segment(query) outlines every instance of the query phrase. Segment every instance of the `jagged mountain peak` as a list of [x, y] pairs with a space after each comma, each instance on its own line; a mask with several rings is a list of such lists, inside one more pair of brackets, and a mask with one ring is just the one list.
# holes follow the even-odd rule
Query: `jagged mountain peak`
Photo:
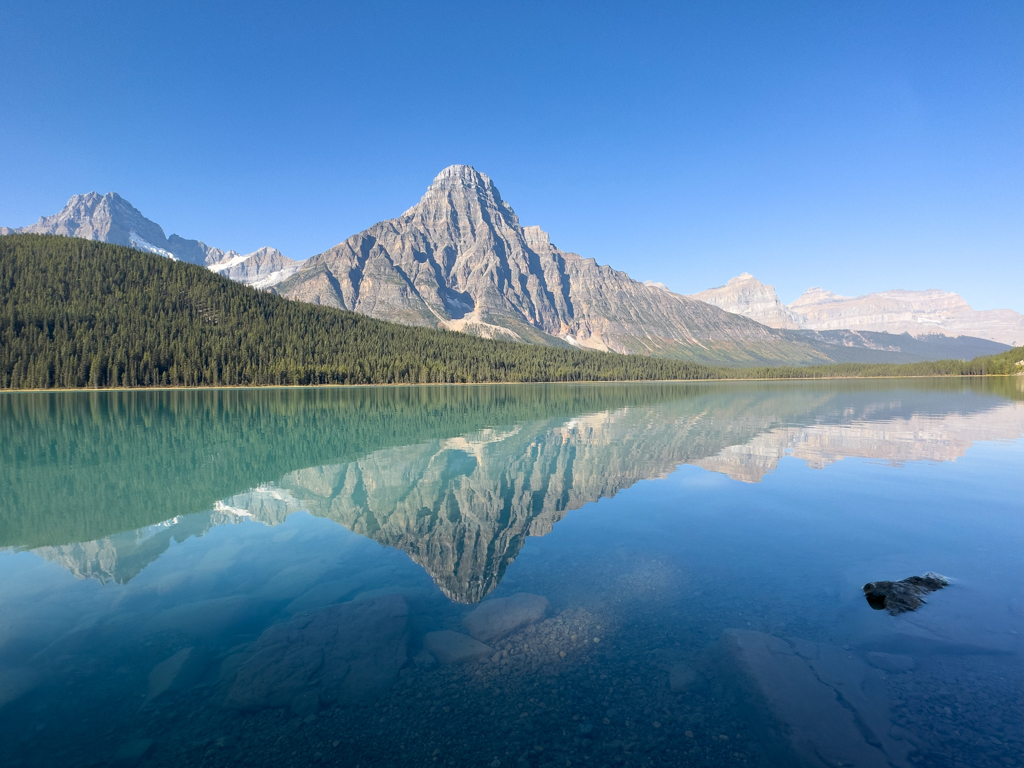
[[535, 225], [522, 227], [523, 235], [527, 244], [531, 249], [536, 250], [550, 247], [555, 248], [551, 242], [549, 234], [539, 226]]
[[285, 257], [276, 249], [265, 247], [245, 255], [212, 247], [198, 240], [187, 239], [174, 234], [166, 236], [162, 227], [147, 218], [128, 201], [115, 192], [102, 194], [93, 191], [73, 195], [61, 211], [54, 215], [41, 217], [37, 223], [23, 228], [0, 228], [0, 235], [19, 233], [51, 234], [100, 241], [129, 247], [170, 258], [208, 267], [232, 279], [259, 287], [270, 287], [295, 272], [298, 263]]
[[744, 273], [729, 280], [725, 285], [694, 294], [693, 298], [718, 307], [728, 312], [746, 316], [769, 327], [780, 329], [796, 329], [800, 327], [799, 321], [793, 313], [781, 303], [773, 286], [764, 284], [749, 273]]
[[803, 305], [807, 305], [836, 300], [841, 300], [849, 298], [825, 289], [818, 287], [810, 287], [793, 302], [788, 306], [792, 309], [797, 309]]
[[418, 204], [406, 211], [402, 218], [422, 216], [429, 219], [451, 218], [452, 211], [459, 218], [478, 216], [482, 212], [492, 214], [497, 213], [511, 228], [520, 229], [519, 220], [511, 206], [503, 200], [499, 191], [489, 176], [468, 165], [451, 165], [442, 170], [431, 183]]
[[553, 344], [564, 343], [601, 350], [691, 357], [702, 360], [778, 360], [807, 361], [823, 358], [765, 327], [703, 303], [634, 281], [626, 274], [555, 247], [546, 232], [538, 226], [523, 227], [488, 176], [467, 165], [453, 165], [436, 176], [419, 202], [398, 218], [382, 221], [310, 260], [276, 289], [284, 297], [342, 308], [396, 322], [468, 332], [488, 337]]
[[171, 255], [163, 229], [157, 224], [148, 219], [127, 201], [115, 192], [103, 194], [94, 191], [83, 194], [73, 195], [58, 214], [42, 217], [34, 224], [15, 231], [45, 234], [54, 234], [113, 243], [138, 248], [167, 256]]

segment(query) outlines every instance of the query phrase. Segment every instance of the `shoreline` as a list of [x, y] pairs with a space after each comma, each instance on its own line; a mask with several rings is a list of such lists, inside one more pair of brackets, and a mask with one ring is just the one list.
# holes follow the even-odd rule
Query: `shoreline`
[[737, 378], [630, 380], [592, 380], [570, 381], [415, 383], [345, 384], [290, 385], [286, 384], [194, 386], [131, 387], [19, 389], [0, 389], [0, 394], [37, 393], [143, 392], [157, 391], [250, 390], [283, 389], [349, 389], [372, 388], [493, 386], [552, 385], [694, 384], [732, 382], [796, 382], [819, 381], [861, 381], [939, 379], [987, 379], [1024, 377], [1024, 374], [940, 374], [905, 376], [836, 376], [804, 377]]

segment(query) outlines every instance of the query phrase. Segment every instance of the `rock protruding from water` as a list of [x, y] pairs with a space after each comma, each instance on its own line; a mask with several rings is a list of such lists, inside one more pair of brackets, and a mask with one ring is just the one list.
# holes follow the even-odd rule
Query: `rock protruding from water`
[[751, 700], [762, 699], [774, 717], [785, 725], [791, 747], [800, 765], [818, 768], [841, 765], [854, 765], [860, 768], [893, 768], [910, 765], [906, 758], [912, 745], [893, 735], [884, 675], [850, 652], [838, 647], [790, 638], [781, 638], [751, 630], [730, 629], [723, 632], [722, 641], [728, 656], [728, 666], [745, 676], [753, 690]]
[[543, 618], [549, 606], [548, 600], [542, 596], [526, 593], [518, 593], [509, 597], [491, 599], [482, 603], [463, 619], [463, 625], [472, 637], [484, 643], [490, 643], [522, 627], [535, 623]]
[[938, 574], [930, 572], [922, 576], [914, 576], [898, 581], [881, 581], [865, 584], [863, 590], [869, 606], [877, 610], [886, 610], [889, 614], [894, 616], [905, 612], [914, 611], [926, 602], [924, 596], [949, 585], [948, 579]]
[[464, 634], [449, 630], [443, 630], [426, 633], [423, 643], [425, 649], [442, 664], [457, 664], [481, 660], [490, 656], [495, 652], [493, 648]]
[[314, 690], [322, 702], [349, 701], [378, 697], [392, 686], [405, 662], [408, 637], [408, 606], [401, 595], [388, 595], [372, 599], [344, 603], [301, 614], [289, 621], [267, 629], [253, 645], [251, 655], [239, 668], [225, 705], [236, 709], [257, 709], [267, 707], [290, 707], [301, 694]]

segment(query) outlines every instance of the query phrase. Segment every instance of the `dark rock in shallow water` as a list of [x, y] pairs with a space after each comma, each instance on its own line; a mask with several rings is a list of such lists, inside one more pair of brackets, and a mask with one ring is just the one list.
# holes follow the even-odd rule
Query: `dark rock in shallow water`
[[288, 707], [302, 694], [314, 690], [326, 702], [337, 700], [348, 701], [375, 697], [387, 691], [394, 683], [406, 660], [408, 609], [405, 599], [396, 594], [371, 599], [339, 604], [299, 615], [290, 621], [268, 628], [252, 646], [252, 655], [240, 666], [225, 706], [240, 709], [256, 709], [266, 707]]
[[549, 606], [548, 600], [542, 596], [525, 593], [518, 593], [509, 597], [486, 600], [463, 619], [463, 625], [476, 640], [486, 643], [499, 639], [517, 629], [535, 623], [543, 618]]
[[876, 610], [886, 610], [893, 616], [915, 610], [925, 602], [924, 596], [949, 585], [949, 580], [938, 574], [930, 572], [922, 576], [912, 576], [900, 581], [881, 581], [865, 584], [863, 590], [869, 605]]

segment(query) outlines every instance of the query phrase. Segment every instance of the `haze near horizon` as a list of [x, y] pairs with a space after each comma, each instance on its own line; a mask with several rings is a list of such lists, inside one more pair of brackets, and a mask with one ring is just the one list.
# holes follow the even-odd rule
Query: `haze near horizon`
[[272, 245], [292, 258], [305, 259], [416, 203], [431, 178], [451, 163], [468, 163], [493, 178], [524, 224], [541, 225], [559, 246], [686, 294], [717, 286], [745, 271], [774, 286], [787, 304], [812, 285], [850, 296], [895, 288], [956, 290], [976, 309], [1023, 308], [1018, 288], [1024, 273], [1021, 125], [1024, 108], [1019, 76], [1024, 12], [1017, 4], [908, 3], [896, 8], [866, 2], [831, 9], [802, 3], [708, 7], [519, 4], [499, 9], [394, 3], [324, 11], [311, 4], [143, 7], [116, 2], [97, 9], [56, 1], [0, 10], [0, 41], [7, 53], [0, 120], [0, 226], [24, 226], [59, 210], [73, 193], [116, 191], [172, 233], [245, 252]]

